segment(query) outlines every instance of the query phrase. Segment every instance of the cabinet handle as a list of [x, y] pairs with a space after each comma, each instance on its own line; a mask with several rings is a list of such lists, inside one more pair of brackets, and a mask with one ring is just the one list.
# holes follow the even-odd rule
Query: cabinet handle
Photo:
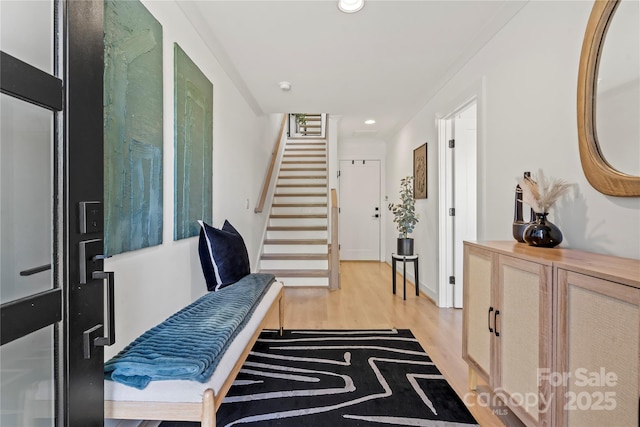
[[491, 326], [491, 314], [494, 310], [493, 306], [492, 308], [491, 306], [488, 311], [488, 328], [490, 333], [493, 333], [494, 331], [494, 330]]
[[495, 310], [494, 318], [495, 336], [498, 337], [500, 336], [500, 332], [498, 331], [497, 324], [497, 317], [500, 313], [500, 311], [499, 310]]

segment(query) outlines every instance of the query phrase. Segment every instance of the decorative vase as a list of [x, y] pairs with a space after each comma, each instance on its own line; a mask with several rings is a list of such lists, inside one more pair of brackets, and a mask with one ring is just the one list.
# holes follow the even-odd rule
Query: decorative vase
[[[523, 191], [519, 184], [516, 185], [515, 194], [514, 219], [512, 226], [512, 234], [515, 240], [523, 243], [525, 242], [523, 237], [524, 231], [529, 225], [532, 222], [524, 221], [523, 214], [523, 204], [522, 200], [523, 196]], [[524, 178], [530, 177], [530, 172], [524, 172]], [[533, 209], [531, 209], [531, 213], [530, 218], [532, 221], [534, 218]]]
[[403, 256], [409, 256], [413, 255], [414, 243], [414, 238], [397, 238], [397, 254]]
[[539, 213], [535, 212], [535, 220], [524, 230], [523, 237], [526, 243], [532, 246], [545, 247], [549, 248], [554, 247], [561, 243], [563, 239], [562, 233], [558, 227], [546, 219], [549, 212]]

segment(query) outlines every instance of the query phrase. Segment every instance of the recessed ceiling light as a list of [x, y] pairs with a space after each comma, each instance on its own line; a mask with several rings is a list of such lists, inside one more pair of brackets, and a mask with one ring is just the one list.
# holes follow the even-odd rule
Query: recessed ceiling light
[[279, 83], [279, 86], [282, 91], [289, 91], [291, 88], [291, 83], [287, 81], [283, 81]]
[[347, 13], [354, 13], [360, 11], [364, 6], [364, 0], [338, 0], [338, 7], [342, 12]]
[[373, 119], [366, 119], [364, 123], [368, 125], [371, 125], [376, 123], [377, 122]]

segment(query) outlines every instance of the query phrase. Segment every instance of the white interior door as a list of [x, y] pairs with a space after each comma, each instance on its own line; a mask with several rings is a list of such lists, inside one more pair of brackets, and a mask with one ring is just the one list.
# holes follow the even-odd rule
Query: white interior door
[[463, 273], [463, 240], [476, 240], [477, 234], [477, 148], [476, 103], [473, 103], [456, 115], [454, 122], [454, 132], [455, 146], [453, 150], [453, 178], [454, 182], [453, 195], [455, 214], [453, 218], [454, 257], [453, 261], [455, 281], [453, 300], [453, 307], [462, 307]]
[[440, 281], [437, 300], [439, 306], [461, 308], [463, 300], [463, 240], [477, 240], [477, 104], [474, 100], [439, 122], [439, 167], [440, 187], [439, 202], [440, 241], [439, 245], [441, 256], [439, 263], [439, 275]]
[[380, 160], [341, 160], [340, 165], [340, 184], [339, 199], [340, 213], [339, 217], [340, 237], [340, 254], [342, 260], [380, 260], [380, 225], [381, 221], [380, 192]]

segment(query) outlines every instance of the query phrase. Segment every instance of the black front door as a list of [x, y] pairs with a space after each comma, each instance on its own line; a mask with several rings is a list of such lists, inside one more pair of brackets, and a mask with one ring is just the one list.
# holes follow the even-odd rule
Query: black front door
[[103, 345], [108, 344], [103, 305], [105, 285], [112, 285], [112, 276], [93, 272], [102, 270], [102, 226], [103, 170], [102, 133], [103, 1], [71, 0], [4, 1], [0, 3], [0, 240], [0, 340], [0, 425], [98, 426], [103, 424]]

